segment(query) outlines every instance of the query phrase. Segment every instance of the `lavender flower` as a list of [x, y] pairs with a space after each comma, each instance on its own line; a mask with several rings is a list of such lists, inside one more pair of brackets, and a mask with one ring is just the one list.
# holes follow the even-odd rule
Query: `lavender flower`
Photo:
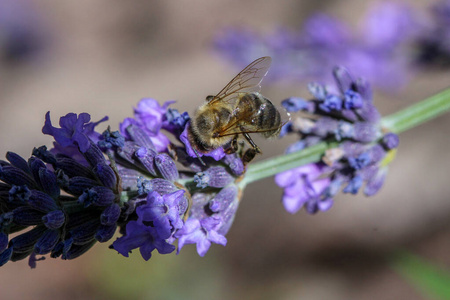
[[289, 147], [288, 152], [296, 151], [323, 141], [330, 142], [342, 142], [339, 146], [327, 151], [321, 162], [307, 165], [283, 172], [275, 176], [276, 183], [284, 189], [283, 204], [288, 212], [295, 213], [303, 207], [311, 214], [320, 211], [327, 211], [333, 204], [333, 197], [342, 189], [344, 193], [356, 194], [366, 182], [364, 193], [369, 196], [374, 195], [382, 186], [386, 173], [386, 159], [398, 146], [398, 136], [392, 133], [384, 133], [379, 122], [381, 117], [372, 102], [372, 97], [369, 85], [362, 79], [354, 80], [346, 69], [338, 66], [333, 73], [340, 94], [329, 93], [327, 87], [317, 84], [310, 84], [310, 91], [314, 98], [308, 101], [298, 98], [290, 98], [283, 101], [282, 105], [289, 111], [301, 111], [311, 116], [293, 118], [286, 133], [297, 133], [301, 136], [300, 141]]
[[[93, 134], [95, 123], [92, 127], [84, 126], [90, 119], [89, 114], [82, 114], [78, 117], [72, 113], [60, 119], [61, 128], [52, 127], [47, 113], [46, 122], [42, 132], [53, 135], [61, 150], [68, 149], [65, 153], [52, 154], [43, 147], [33, 150], [33, 156], [27, 161], [13, 152], [8, 152], [6, 156], [8, 162], [0, 160], [0, 202], [1, 212], [0, 219], [1, 237], [0, 266], [11, 260], [15, 261], [30, 257], [30, 266], [36, 265], [36, 255], [50, 254], [53, 258], [61, 256], [65, 259], [73, 259], [87, 251], [96, 241], [106, 242], [114, 235], [120, 215], [118, 180], [114, 171], [108, 164], [100, 150], [88, 136]], [[31, 226], [34, 228], [9, 240], [6, 247], [8, 235], [22, 230]], [[82, 156], [85, 166], [73, 158]], [[78, 153], [74, 155], [74, 149], [78, 149]]]

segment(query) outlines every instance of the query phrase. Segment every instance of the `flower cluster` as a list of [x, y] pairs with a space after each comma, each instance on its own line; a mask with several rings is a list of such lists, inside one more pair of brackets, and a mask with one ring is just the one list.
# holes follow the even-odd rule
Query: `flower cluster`
[[[138, 249], [145, 260], [150, 259], [155, 248], [160, 254], [173, 253], [178, 245], [177, 254], [187, 244], [196, 244], [198, 255], [204, 256], [212, 244], [227, 245], [226, 236], [233, 222], [246, 181], [244, 177], [246, 169], [243, 160], [246, 152], [243, 145], [226, 145], [205, 153], [191, 143], [189, 115], [170, 108], [172, 101], [161, 105], [154, 99], [147, 98], [140, 101], [135, 109], [133, 118], [126, 118], [119, 126], [119, 131], [106, 130], [101, 134], [94, 129], [100, 123], [106, 121], [106, 117], [97, 122], [90, 122], [90, 115], [69, 113], [59, 119], [60, 129], [52, 125], [50, 114], [46, 113], [43, 133], [54, 137], [53, 148], [49, 150], [44, 146], [35, 149], [28, 161], [11, 151], [6, 154], [7, 161], [0, 161], [0, 265], [28, 257], [31, 267], [40, 259], [35, 256], [49, 254], [52, 258], [72, 259], [82, 255], [96, 243], [110, 241], [118, 229], [120, 235], [110, 246], [126, 258], [132, 250]], [[384, 132], [380, 124], [380, 116], [373, 103], [369, 85], [363, 80], [354, 80], [345, 68], [336, 68], [334, 72], [338, 88], [336, 93], [320, 84], [310, 84], [309, 89], [314, 98], [310, 102], [299, 98], [289, 98], [281, 103], [288, 112], [302, 111], [310, 116], [294, 118], [281, 129], [281, 136], [288, 134], [300, 134], [300, 140], [289, 147], [287, 152], [299, 151], [306, 147], [325, 142], [337, 146], [329, 148], [321, 161], [280, 173], [274, 179], [284, 189], [283, 203], [289, 212], [294, 213], [304, 206], [309, 213], [328, 210], [332, 205], [334, 196], [342, 188], [344, 192], [356, 194], [365, 181], [364, 193], [371, 196], [379, 190], [386, 174], [386, 162], [398, 145], [398, 136]]]
[[277, 174], [275, 180], [280, 187], [284, 188], [283, 203], [288, 212], [295, 213], [304, 206], [308, 213], [314, 213], [327, 210], [333, 205], [333, 197], [342, 189], [344, 193], [356, 194], [366, 182], [364, 193], [369, 196], [374, 195], [382, 186], [386, 173], [386, 164], [391, 157], [398, 145], [398, 136], [384, 131], [380, 124], [380, 116], [372, 101], [371, 91], [367, 82], [362, 79], [354, 80], [346, 69], [337, 66], [333, 74], [337, 84], [338, 92], [329, 91], [326, 86], [314, 83], [309, 85], [309, 90], [313, 97], [310, 101], [299, 98], [288, 98], [281, 103], [288, 111], [293, 112], [301, 111], [305, 115], [294, 118], [285, 128], [283, 134], [295, 133], [300, 135], [300, 140], [290, 146], [286, 152], [299, 151], [308, 146], [314, 145], [320, 142], [335, 143], [339, 145], [328, 150], [321, 161]]
[[450, 0], [443, 0], [432, 6], [429, 18], [425, 18], [424, 14], [403, 3], [383, 2], [372, 7], [357, 27], [361, 30], [357, 32], [340, 20], [324, 13], [317, 13], [306, 19], [301, 29], [279, 28], [270, 33], [262, 34], [255, 32], [248, 28], [226, 28], [220, 32], [214, 42], [214, 48], [227, 60], [242, 68], [250, 60], [265, 55], [271, 55], [274, 62], [268, 76], [269, 80], [290, 79], [294, 81], [329, 80], [330, 78], [328, 70], [337, 65], [341, 65], [366, 78], [375, 86], [389, 92], [396, 91], [407, 83], [412, 75], [425, 66], [448, 66], [450, 54], [449, 38], [450, 34]]
[[[115, 132], [107, 130], [101, 134], [94, 130], [99, 123], [105, 121], [106, 117], [98, 122], [90, 122], [90, 116], [85, 113], [78, 115], [72, 113], [60, 118], [60, 129], [53, 126], [47, 113], [43, 133], [54, 136], [54, 146], [49, 152], [44, 146], [34, 149], [33, 156], [27, 161], [12, 152], [7, 154], [8, 162], [0, 161], [0, 213], [0, 265], [28, 257], [32, 266], [37, 260], [35, 256], [50, 253], [51, 257], [74, 258], [84, 253], [97, 241], [104, 242], [110, 240], [118, 227], [122, 235], [111, 246], [126, 257], [132, 249], [138, 249], [144, 259], [148, 260], [155, 249], [161, 254], [172, 253], [175, 249], [174, 242], [178, 240], [178, 253], [185, 244], [196, 244], [199, 255], [204, 256], [212, 243], [226, 245], [225, 236], [232, 224], [239, 202], [239, 190], [234, 181], [244, 173], [244, 166], [238, 153], [226, 154], [222, 148], [205, 154], [201, 161], [188, 140], [189, 115], [167, 107], [173, 102], [167, 102], [161, 107], [155, 99], [143, 99], [138, 104], [133, 118], [126, 118]], [[20, 231], [29, 227], [34, 228], [9, 240], [9, 234]], [[172, 135], [177, 141], [171, 142], [167, 134]]]
[[[55, 136], [55, 148], [48, 152], [45, 146], [33, 150], [33, 156], [27, 160], [12, 152], [6, 154], [7, 161], [0, 161], [0, 199], [0, 266], [11, 260], [15, 261], [30, 257], [29, 262], [30, 266], [35, 266], [36, 255], [50, 254], [53, 258], [61, 256], [65, 259], [74, 259], [89, 250], [96, 241], [103, 242], [110, 240], [115, 233], [121, 212], [119, 204], [120, 196], [119, 180], [98, 146], [89, 138], [95, 136], [94, 128], [97, 123], [90, 123], [90, 117], [86, 114], [69, 114], [61, 118], [60, 124], [62, 128], [53, 127], [47, 114], [43, 132]], [[12, 238], [8, 241], [9, 235], [29, 228], [29, 230]]]

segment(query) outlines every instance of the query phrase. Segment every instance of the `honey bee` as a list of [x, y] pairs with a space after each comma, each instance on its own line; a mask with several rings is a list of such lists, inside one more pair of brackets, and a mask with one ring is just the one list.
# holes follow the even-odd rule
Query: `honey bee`
[[191, 121], [188, 137], [193, 148], [199, 158], [198, 152], [205, 153], [220, 147], [227, 146], [226, 153], [232, 153], [238, 150], [237, 139], [241, 134], [251, 146], [242, 156], [244, 163], [251, 161], [256, 154], [263, 153], [260, 149], [252, 140], [249, 133], [258, 133], [267, 138], [277, 136], [282, 126], [280, 113], [270, 100], [260, 94], [260, 84], [267, 73], [271, 63], [271, 58], [267, 56], [256, 59], [233, 78], [217, 95], [206, 97], [206, 103], [198, 107]]

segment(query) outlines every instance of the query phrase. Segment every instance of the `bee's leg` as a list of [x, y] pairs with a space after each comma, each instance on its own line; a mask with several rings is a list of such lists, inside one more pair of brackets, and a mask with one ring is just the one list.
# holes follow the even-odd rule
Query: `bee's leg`
[[255, 154], [259, 154], [262, 153], [262, 152], [258, 146], [256, 145], [248, 134], [249, 133], [244, 132], [243, 135], [245, 138], [253, 148], [255, 152]]
[[224, 151], [228, 154], [234, 153], [238, 151], [238, 143], [237, 138], [238, 140], [238, 135], [235, 135], [231, 142], [230, 147], [229, 147]]
[[255, 157], [257, 153], [255, 148], [251, 148], [247, 149], [242, 157], [243, 164], [246, 165]]

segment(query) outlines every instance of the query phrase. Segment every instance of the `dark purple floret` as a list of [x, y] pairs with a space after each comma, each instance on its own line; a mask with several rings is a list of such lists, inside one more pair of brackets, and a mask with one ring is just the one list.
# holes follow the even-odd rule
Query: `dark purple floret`
[[125, 138], [117, 131], [112, 132], [109, 130], [107, 130], [102, 133], [102, 137], [100, 139], [98, 143], [98, 146], [102, 149], [111, 149], [117, 147], [122, 147], [124, 146]]
[[106, 187], [113, 190], [116, 188], [117, 183], [117, 179], [115, 174], [113, 170], [109, 165], [102, 163], [96, 165], [93, 169], [94, 174], [95, 174], [102, 184]]
[[96, 186], [86, 191], [77, 199], [79, 203], [84, 205], [85, 208], [91, 205], [98, 206], [107, 206], [111, 205], [116, 198], [116, 196], [113, 191], [109, 188], [100, 186]]
[[100, 225], [94, 237], [98, 242], [103, 243], [109, 241], [114, 235], [117, 229], [117, 225], [114, 223], [115, 224], [107, 225]]
[[14, 201], [27, 202], [31, 195], [31, 192], [27, 186], [25, 185], [20, 186], [12, 185], [11, 189], [9, 191], [9, 201], [12, 202]]
[[51, 252], [54, 248], [58, 242], [61, 236], [60, 232], [57, 230], [46, 230], [35, 244], [34, 249], [35, 253], [38, 254], [43, 255]]
[[63, 211], [59, 210], [53, 210], [55, 211], [51, 211], [44, 216], [42, 217], [42, 221], [45, 226], [50, 229], [56, 229], [62, 227], [66, 220], [66, 217]]
[[114, 203], [106, 208], [102, 213], [100, 217], [101, 223], [102, 225], [106, 225], [109, 226], [115, 224], [118, 220], [120, 216], [121, 210], [120, 206], [116, 203]]

